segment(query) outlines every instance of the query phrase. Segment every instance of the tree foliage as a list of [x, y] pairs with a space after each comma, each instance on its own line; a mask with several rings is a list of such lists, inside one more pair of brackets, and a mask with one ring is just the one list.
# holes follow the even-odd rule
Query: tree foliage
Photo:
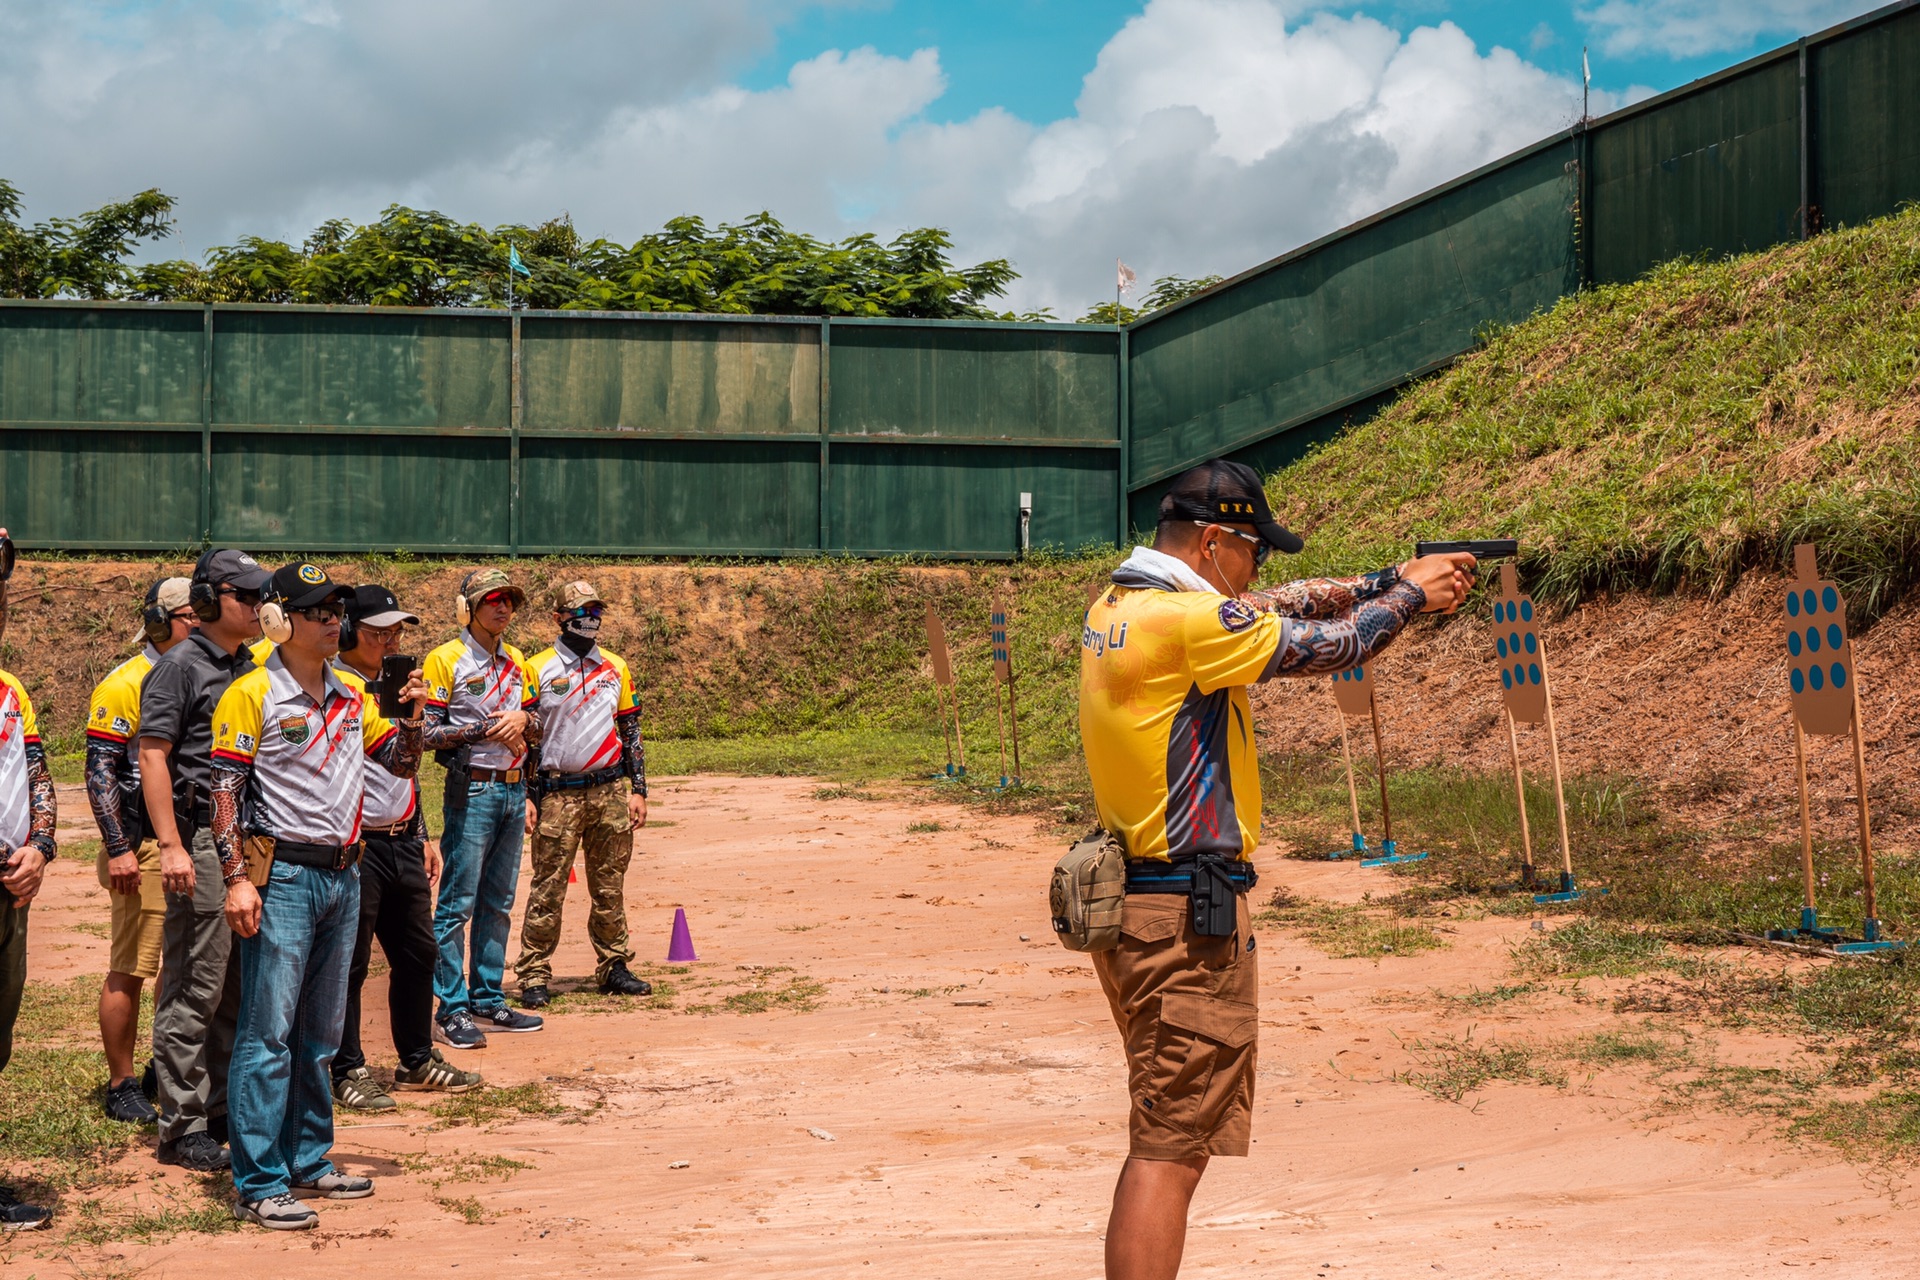
[[1137, 307], [1129, 307], [1116, 301], [1099, 303], [1078, 319], [1077, 323], [1098, 324], [1126, 324], [1150, 313], [1174, 304], [1221, 283], [1224, 278], [1216, 273], [1190, 279], [1172, 275], [1159, 277]]
[[507, 302], [509, 245], [532, 274], [515, 279], [515, 300], [535, 308], [795, 315], [1026, 319], [989, 307], [1018, 276], [1005, 258], [963, 266], [950, 261], [951, 237], [938, 227], [909, 230], [884, 243], [868, 233], [831, 243], [788, 229], [769, 213], [711, 227], [698, 217], [681, 217], [631, 244], [582, 237], [565, 214], [533, 227], [511, 224], [488, 229], [435, 212], [392, 205], [372, 224], [326, 221], [298, 246], [254, 235], [208, 251], [201, 261], [173, 260], [137, 265], [127, 261], [139, 243], [170, 234], [174, 200], [154, 190], [78, 217], [20, 226], [18, 190], [0, 179], [0, 296], [397, 306], [501, 307]]

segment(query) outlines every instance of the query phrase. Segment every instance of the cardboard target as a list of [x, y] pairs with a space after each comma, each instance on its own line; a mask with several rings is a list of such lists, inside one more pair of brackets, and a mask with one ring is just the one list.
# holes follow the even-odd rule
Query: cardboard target
[[954, 682], [950, 655], [945, 636], [943, 623], [933, 606], [929, 604], [926, 611], [925, 623], [930, 656], [935, 680], [940, 686], [952, 686]]
[[1492, 628], [1496, 665], [1506, 709], [1518, 723], [1539, 724], [1548, 714], [1544, 645], [1537, 628], [1537, 609], [1531, 597], [1520, 590], [1515, 568], [1510, 564], [1501, 564], [1501, 593], [1495, 598]]
[[1785, 644], [1789, 659], [1789, 680], [1794, 714], [1803, 731], [1812, 734], [1834, 736], [1848, 734], [1853, 722], [1855, 672], [1846, 620], [1846, 601], [1834, 582], [1818, 578], [1815, 545], [1805, 543], [1795, 547], [1795, 578], [1785, 597]]
[[1008, 636], [1008, 607], [1005, 589], [995, 591], [990, 617], [994, 675], [997, 681], [1003, 685], [1011, 684], [1010, 651]]
[[1358, 716], [1369, 714], [1374, 700], [1374, 682], [1367, 666], [1363, 665], [1349, 670], [1335, 673], [1331, 677], [1336, 700], [1342, 714]]

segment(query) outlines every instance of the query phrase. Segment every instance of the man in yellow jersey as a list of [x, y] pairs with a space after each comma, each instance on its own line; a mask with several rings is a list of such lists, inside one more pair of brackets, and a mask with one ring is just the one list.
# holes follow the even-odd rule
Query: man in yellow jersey
[[[438, 1006], [433, 1037], [458, 1050], [485, 1047], [487, 1032], [538, 1032], [544, 1019], [507, 1008], [503, 988], [506, 951], [528, 807], [524, 771], [527, 750], [540, 743], [542, 731], [533, 679], [521, 652], [503, 637], [526, 595], [497, 568], [471, 571], [462, 582], [455, 606], [463, 624], [460, 636], [434, 650], [423, 665], [429, 690], [425, 744], [448, 769], [443, 800], [442, 881], [435, 906], [434, 927], [438, 954], [433, 982]], [[466, 943], [471, 922], [471, 954]]]
[[[13, 1031], [22, 1000], [26, 976], [29, 905], [41, 889], [45, 866], [55, 856], [57, 816], [54, 786], [39, 737], [34, 710], [24, 686], [10, 673], [0, 670], [0, 1071], [11, 1057]], [[0, 1186], [0, 1233], [48, 1227], [52, 1215], [46, 1208], [17, 1200], [10, 1188]]]
[[188, 603], [190, 580], [177, 576], [156, 581], [146, 594], [142, 618], [143, 650], [115, 668], [93, 690], [87, 727], [85, 777], [89, 803], [103, 840], [96, 873], [110, 895], [109, 970], [102, 985], [98, 1018], [109, 1076], [104, 1105], [108, 1117], [127, 1123], [154, 1123], [158, 1118], [134, 1076], [133, 1058], [142, 985], [158, 976], [167, 901], [161, 883], [157, 840], [150, 838], [139, 776], [137, 749], [141, 685], [156, 660], [184, 640], [197, 621]]
[[533, 879], [523, 920], [521, 952], [515, 966], [522, 1006], [536, 1009], [548, 1004], [552, 957], [559, 940], [569, 868], [583, 841], [590, 901], [589, 936], [597, 957], [595, 979], [600, 994], [650, 995], [652, 986], [632, 974], [623, 882], [633, 854], [633, 831], [645, 825], [647, 812], [645, 761], [638, 700], [626, 662], [597, 645], [605, 605], [589, 583], [575, 580], [556, 592], [553, 618], [559, 634], [555, 645], [535, 655], [530, 663], [545, 737], [529, 758]]
[[265, 664], [234, 679], [213, 715], [213, 838], [218, 852], [226, 921], [241, 940], [240, 998], [230, 1076], [234, 1216], [277, 1231], [312, 1228], [318, 1217], [292, 1193], [297, 1190], [332, 1200], [372, 1195], [371, 1179], [338, 1171], [330, 1160], [334, 1121], [329, 1064], [339, 1045], [351, 956], [358, 929], [362, 807], [367, 769], [376, 766], [401, 779], [414, 775], [422, 749], [420, 712], [426, 690], [417, 670], [399, 694], [416, 712], [397, 726], [383, 718], [359, 676], [331, 666], [348, 589], [311, 563], [294, 563], [273, 572], [261, 605], [262, 623], [276, 647]]
[[1081, 731], [1101, 826], [1121, 843], [1127, 860], [1127, 889], [1117, 946], [1094, 954], [1095, 967], [1123, 1039], [1129, 1068], [1130, 1151], [1116, 1187], [1105, 1252], [1109, 1280], [1169, 1280], [1178, 1273], [1190, 1200], [1210, 1157], [1248, 1151], [1258, 1020], [1256, 959], [1247, 900], [1260, 821], [1260, 790], [1247, 685], [1279, 677], [1321, 675], [1356, 666], [1378, 653], [1418, 612], [1452, 610], [1470, 585], [1472, 556], [1430, 556], [1357, 578], [1303, 581], [1251, 596], [1248, 587], [1272, 551], [1298, 552], [1303, 542], [1273, 520], [1257, 474], [1240, 464], [1216, 460], [1182, 474], [1162, 501], [1154, 545], [1137, 548], [1087, 610], [1082, 638]]

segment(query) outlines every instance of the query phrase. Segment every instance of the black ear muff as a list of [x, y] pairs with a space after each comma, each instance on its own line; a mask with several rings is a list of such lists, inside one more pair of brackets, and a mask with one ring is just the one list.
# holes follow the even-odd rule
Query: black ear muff
[[215, 550], [210, 549], [197, 560], [191, 579], [189, 590], [189, 606], [201, 622], [210, 624], [218, 621], [220, 614], [219, 598], [214, 584], [206, 578], [208, 563]]
[[353, 649], [357, 643], [357, 636], [354, 621], [350, 613], [343, 610], [341, 619], [338, 645], [338, 649], [343, 652]]
[[171, 631], [171, 612], [159, 604], [154, 605], [143, 607], [142, 620], [143, 631], [149, 642], [157, 646], [169, 639]]

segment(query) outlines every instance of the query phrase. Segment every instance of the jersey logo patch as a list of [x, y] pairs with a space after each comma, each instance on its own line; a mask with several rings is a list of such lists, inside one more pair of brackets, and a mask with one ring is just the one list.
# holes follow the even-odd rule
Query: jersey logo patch
[[103, 706], [95, 709], [94, 714], [94, 719], [98, 721], [103, 721], [107, 718], [108, 712], [107, 708]]
[[117, 716], [112, 719], [111, 727], [115, 732], [124, 733], [130, 732], [132, 727], [130, 722], [124, 717]]
[[301, 581], [310, 585], [317, 585], [326, 581], [326, 574], [316, 566], [309, 564], [302, 564], [298, 570], [298, 575]]
[[484, 677], [469, 680], [466, 685], [466, 691], [469, 695], [477, 697], [481, 696], [485, 693], [486, 683]]
[[236, 734], [235, 745], [237, 750], [246, 753], [253, 753], [256, 747], [256, 741], [252, 735], [244, 733]]
[[552, 693], [563, 694], [572, 686], [570, 677], [563, 676], [555, 678], [549, 682], [548, 688]]
[[1230, 599], [1223, 602], [1218, 609], [1219, 620], [1224, 629], [1230, 633], [1236, 633], [1251, 627], [1258, 620], [1259, 614], [1249, 606], [1239, 601]]
[[282, 718], [278, 723], [278, 728], [283, 740], [292, 745], [297, 746], [304, 744], [310, 735], [310, 725], [305, 715]]

